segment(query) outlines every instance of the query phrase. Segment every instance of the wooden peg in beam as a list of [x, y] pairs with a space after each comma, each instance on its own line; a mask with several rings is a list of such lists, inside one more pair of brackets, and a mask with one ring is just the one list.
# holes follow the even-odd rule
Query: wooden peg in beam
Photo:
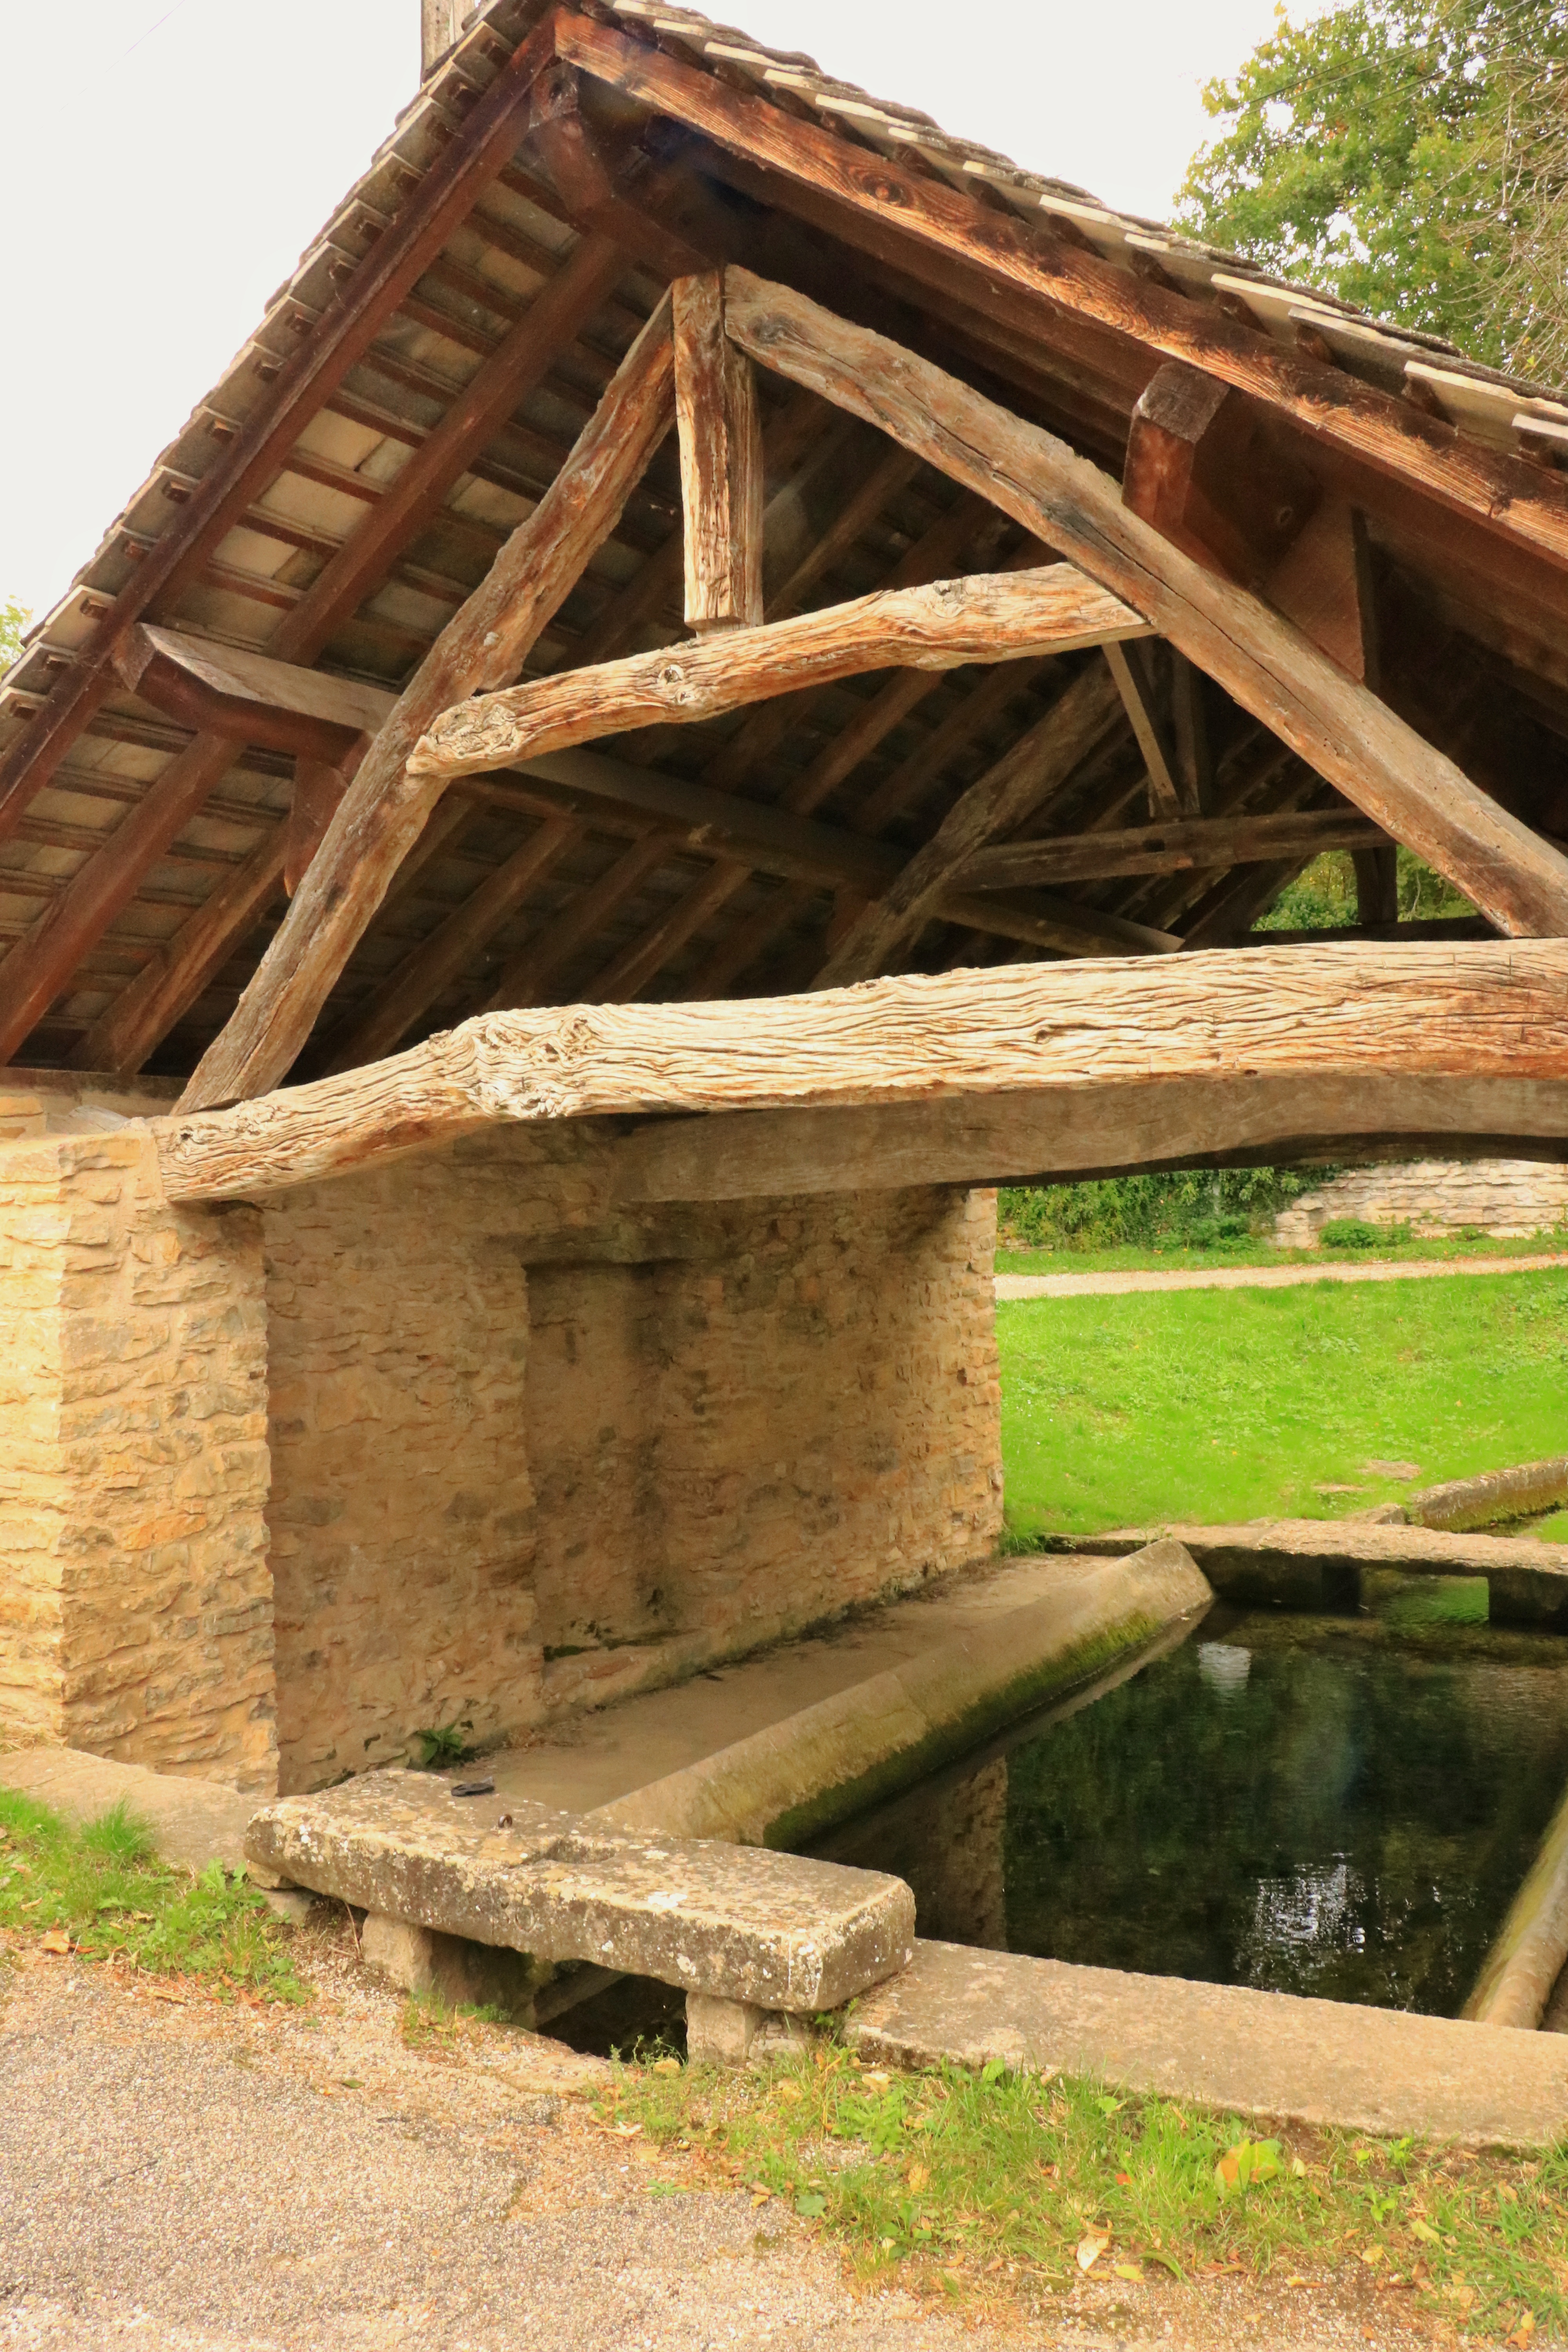
[[763, 619], [763, 473], [760, 414], [752, 362], [729, 341], [724, 331], [722, 276], [717, 271], [677, 280], [673, 292], [676, 406], [685, 522], [685, 615], [688, 626], [700, 633], [730, 627], [760, 625]]
[[293, 791], [287, 823], [284, 869], [285, 890], [291, 899], [325, 836], [348, 786], [374, 739], [365, 733], [359, 735], [347, 755], [337, 764], [300, 752], [295, 758]]

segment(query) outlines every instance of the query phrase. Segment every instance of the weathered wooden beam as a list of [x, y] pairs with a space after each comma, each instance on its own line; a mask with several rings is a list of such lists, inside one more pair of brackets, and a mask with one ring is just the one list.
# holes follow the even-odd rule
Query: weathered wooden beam
[[890, 887], [858, 918], [830, 951], [816, 979], [820, 989], [871, 978], [918, 936], [949, 888], [963, 887], [964, 869], [988, 841], [1024, 824], [1104, 740], [1118, 718], [1118, 697], [1107, 672], [1096, 666], [1079, 674], [1043, 717], [960, 797], [932, 837], [910, 857]]
[[1006, 843], [977, 850], [956, 870], [955, 880], [967, 889], [1053, 887], [1133, 875], [1173, 873], [1188, 869], [1220, 869], [1300, 856], [1310, 857], [1330, 849], [1352, 849], [1370, 856], [1385, 855], [1378, 828], [1352, 810], [1177, 821], [1173, 824]]
[[121, 681], [145, 701], [195, 730], [229, 736], [235, 743], [282, 751], [332, 762], [345, 755], [362, 733], [377, 731], [397, 700], [388, 690], [169, 629], [142, 625], [132, 632], [116, 664]]
[[1559, 571], [1568, 570], [1568, 484], [1419, 415], [1406, 402], [1229, 319], [1219, 310], [1108, 263], [1064, 234], [991, 210], [946, 184], [849, 145], [841, 137], [584, 16], [563, 12], [556, 19], [557, 55], [640, 104], [668, 114], [739, 158], [765, 169], [778, 203], [826, 201], [853, 241], [897, 248], [916, 275], [924, 257], [957, 267], [963, 299], [975, 310], [1013, 325], [1025, 319], [1047, 345], [1092, 324], [1101, 348], [1142, 347], [1183, 361], [1269, 403], [1323, 442], [1473, 519], [1491, 536], [1536, 550]]
[[732, 709], [893, 664], [937, 669], [1104, 644], [1115, 637], [1147, 634], [1147, 625], [1121, 600], [1094, 587], [1069, 563], [1025, 573], [980, 575], [910, 590], [883, 592], [756, 630], [737, 630], [687, 648], [669, 649], [481, 697], [452, 708], [434, 724], [409, 761], [410, 775], [444, 781], [529, 761], [549, 751], [655, 723], [695, 724]]
[[753, 358], [862, 415], [994, 503], [1101, 581], [1395, 839], [1412, 846], [1506, 931], [1523, 936], [1568, 933], [1568, 859], [1487, 796], [1366, 688], [1351, 680], [1290, 625], [1248, 593], [1203, 569], [1124, 507], [1116, 483], [1040, 428], [1027, 425], [880, 336], [848, 326], [804, 299], [731, 269], [726, 278], [726, 326]]
[[[306, 663], [326, 644], [382, 572], [393, 551], [426, 525], [457, 479], [547, 366], [560, 341], [573, 335], [625, 275], [626, 260], [616, 247], [589, 237], [582, 242], [421, 443], [399, 476], [279, 625], [268, 659]], [[79, 962], [135, 895], [144, 876], [194, 817], [234, 759], [237, 744], [230, 734], [204, 732], [163, 771], [100, 850], [86, 861], [51, 906], [47, 921], [6, 961], [0, 992], [0, 1063], [13, 1056]], [[172, 1024], [184, 1010], [165, 992], [158, 997]], [[247, 907], [237, 902], [236, 920], [249, 923]], [[252, 677], [260, 656], [242, 656]]]
[[1365, 531], [1361, 516], [1342, 499], [1325, 497], [1265, 583], [1263, 593], [1349, 677], [1377, 691], [1380, 686], [1376, 616]]
[[265, 1091], [288, 1073], [322, 1004], [439, 795], [442, 779], [409, 772], [409, 755], [434, 719], [458, 697], [512, 675], [607, 535], [673, 418], [673, 361], [669, 302], [666, 298], [628, 352], [562, 471], [529, 518], [512, 533], [489, 572], [433, 645], [366, 757], [298, 897], [226, 1028], [204, 1058], [185, 1094], [189, 1108]]
[[1175, 742], [1177, 784], [1184, 814], [1200, 818], [1213, 813], [1215, 770], [1208, 720], [1205, 681], [1203, 673], [1183, 656], [1173, 650], [1173, 719]]
[[1397, 847], [1375, 846], [1356, 850], [1353, 860], [1357, 887], [1357, 916], [1359, 924], [1373, 926], [1396, 925], [1399, 919]]
[[1150, 675], [1137, 651], [1130, 654], [1120, 645], [1106, 645], [1104, 655], [1145, 764], [1151, 817], [1174, 819], [1183, 814], [1183, 802], [1174, 770], [1173, 753], [1155, 699]]
[[754, 370], [723, 332], [721, 272], [679, 279], [673, 289], [676, 400], [685, 526], [685, 619], [695, 632], [760, 625], [763, 617], [763, 478], [760, 416]]
[[292, 793], [287, 823], [284, 875], [286, 891], [290, 898], [296, 894], [373, 740], [368, 734], [354, 736], [344, 754], [335, 760], [312, 758], [301, 753], [296, 757]]
[[1467, 1077], [1568, 1080], [1568, 940], [1514, 941], [1447, 947], [1293, 949], [1039, 966], [888, 980], [858, 988], [735, 1003], [575, 1006], [482, 1016], [384, 1063], [221, 1111], [175, 1113], [154, 1127], [164, 1186], [171, 1199], [243, 1198], [352, 1170], [490, 1122], [925, 1101], [937, 1096], [1096, 1089], [1157, 1079]]
[[332, 1071], [343, 1070], [389, 1054], [461, 973], [471, 958], [521, 904], [528, 892], [581, 837], [584, 828], [577, 820], [563, 817], [546, 821], [383, 981], [374, 985], [368, 1008], [332, 1034], [327, 1067]]
[[1157, 371], [1134, 407], [1129, 431], [1121, 495], [1125, 506], [1197, 562], [1240, 585], [1261, 588], [1322, 498], [1322, 485], [1281, 436], [1278, 425], [1258, 404], [1213, 374], [1170, 362]]
[[1079, 1181], [1126, 1172], [1197, 1166], [1279, 1164], [1436, 1154], [1568, 1159], [1568, 1084], [1502, 1077], [1294, 1075], [1286, 1077], [1184, 1078], [934, 1099], [917, 1104], [767, 1110], [650, 1121], [611, 1148], [615, 1195], [624, 1202], [721, 1201], [927, 1185]]
[[115, 682], [114, 657], [132, 628], [149, 612], [163, 605], [201, 568], [247, 506], [274, 478], [301, 431], [358, 362], [470, 208], [477, 195], [506, 165], [515, 146], [532, 82], [556, 52], [556, 22], [549, 18], [522, 42], [320, 319], [180, 513], [178, 523], [154, 543], [27, 729], [0, 761], [0, 839], [8, 838], [26, 804], [44, 786]]

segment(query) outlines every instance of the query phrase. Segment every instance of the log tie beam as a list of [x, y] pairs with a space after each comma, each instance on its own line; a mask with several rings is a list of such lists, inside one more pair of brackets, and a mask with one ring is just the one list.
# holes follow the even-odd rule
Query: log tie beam
[[[954, 879], [968, 890], [1068, 885], [1138, 875], [1167, 874], [1203, 868], [1226, 869], [1298, 856], [1310, 859], [1328, 850], [1352, 849], [1367, 857], [1387, 855], [1386, 840], [1378, 828], [1352, 810], [1203, 820], [1015, 842], [977, 849], [958, 868]], [[1368, 922], [1394, 919], [1381, 913], [1367, 913]]]

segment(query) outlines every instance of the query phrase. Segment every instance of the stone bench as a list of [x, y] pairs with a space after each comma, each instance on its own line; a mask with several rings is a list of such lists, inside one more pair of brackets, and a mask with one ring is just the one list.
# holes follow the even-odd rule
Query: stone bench
[[1355, 1607], [1363, 1570], [1385, 1568], [1415, 1574], [1483, 1579], [1489, 1584], [1491, 1619], [1499, 1623], [1568, 1628], [1568, 1546], [1529, 1538], [1447, 1532], [1413, 1525], [1382, 1525], [1355, 1519], [1262, 1520], [1229, 1526], [1173, 1525], [1156, 1530], [1115, 1530], [1104, 1535], [1055, 1538], [1053, 1543], [1084, 1555], [1121, 1556], [1140, 1550], [1158, 1537], [1172, 1538], [1184, 1547], [1215, 1590], [1227, 1600], [1311, 1610]]
[[281, 1877], [367, 1912], [366, 1958], [395, 1948], [381, 1922], [530, 1956], [532, 1962], [573, 1962], [658, 1979], [687, 1992], [693, 2055], [740, 2057], [764, 2013], [805, 2014], [836, 2009], [907, 1965], [914, 1945], [914, 1896], [901, 1879], [756, 1847], [600, 1830], [571, 1814], [486, 1794], [460, 1798], [452, 1782], [423, 1773], [379, 1771], [316, 1795], [280, 1800], [255, 1814], [246, 1837], [247, 1856]]

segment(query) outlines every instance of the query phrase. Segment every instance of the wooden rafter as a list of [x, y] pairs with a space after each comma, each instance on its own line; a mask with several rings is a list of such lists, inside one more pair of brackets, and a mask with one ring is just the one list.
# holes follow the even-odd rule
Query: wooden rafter
[[529, 518], [515, 530], [490, 572], [432, 646], [365, 759], [300, 893], [226, 1028], [204, 1058], [184, 1098], [191, 1107], [266, 1091], [289, 1069], [327, 995], [440, 794], [441, 780], [409, 774], [409, 755], [432, 719], [458, 696], [516, 674], [528, 651], [616, 521], [627, 496], [673, 420], [673, 360], [669, 302], [667, 297], [627, 354], [563, 471]]
[[1487, 531], [1537, 550], [1560, 572], [1568, 570], [1568, 488], [1522, 459], [1499, 455], [1474, 440], [1457, 446], [1450, 431], [1394, 398], [1304, 352], [1292, 353], [1218, 310], [1111, 266], [1042, 221], [1027, 225], [879, 155], [858, 155], [833, 133], [584, 16], [563, 13], [556, 20], [557, 53], [578, 69], [647, 107], [670, 115], [768, 174], [781, 202], [790, 205], [795, 193], [826, 201], [868, 247], [894, 249], [916, 276], [925, 257], [957, 265], [972, 307], [1012, 324], [1021, 318], [1044, 341], [1060, 341], [1074, 323], [1095, 331], [1097, 352], [1134, 342], [1261, 396], [1319, 439], [1474, 518]]
[[114, 657], [130, 629], [195, 574], [255, 496], [273, 479], [302, 428], [347, 374], [468, 213], [476, 196], [509, 161], [533, 80], [556, 53], [556, 25], [549, 19], [518, 47], [386, 231], [355, 268], [344, 291], [331, 304], [217, 463], [195, 489], [174, 528], [159, 538], [23, 736], [0, 761], [0, 840], [7, 836], [23, 809], [46, 783], [114, 684]]
[[696, 723], [738, 707], [892, 664], [936, 669], [1074, 649], [1148, 633], [1143, 619], [1120, 599], [1093, 587], [1073, 565], [1061, 563], [1031, 573], [980, 575], [910, 590], [883, 592], [801, 617], [586, 671], [578, 671], [457, 704], [434, 724], [409, 761], [411, 774], [443, 782], [526, 761], [550, 751], [652, 723]]
[[[1207, 867], [1217, 869], [1277, 860], [1298, 852], [1309, 858], [1331, 849], [1353, 849], [1361, 856], [1384, 856], [1378, 829], [1353, 811], [1190, 820], [1138, 828], [1024, 840], [976, 850], [961, 866], [955, 878], [969, 889], [1051, 887], [1142, 874], [1164, 874]], [[1369, 912], [1369, 922], [1394, 919]]]
[[1289, 624], [1245, 590], [1213, 576], [1123, 507], [1116, 483], [1040, 428], [1029, 425], [881, 337], [847, 325], [802, 298], [732, 269], [726, 277], [726, 325], [753, 358], [862, 415], [1001, 507], [1117, 593], [1394, 838], [1413, 847], [1503, 929], [1516, 935], [1568, 933], [1568, 859], [1482, 793], [1369, 690], [1346, 676]]

